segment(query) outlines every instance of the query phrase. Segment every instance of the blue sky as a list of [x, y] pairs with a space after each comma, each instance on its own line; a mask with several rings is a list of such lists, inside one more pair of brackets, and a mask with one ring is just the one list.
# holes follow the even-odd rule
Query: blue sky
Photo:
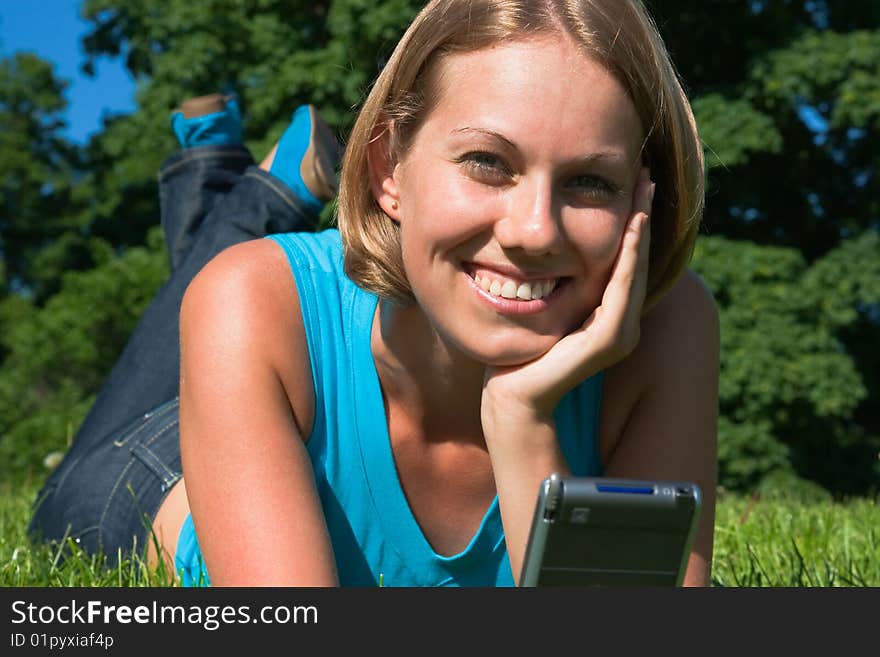
[[0, 56], [6, 57], [17, 51], [31, 51], [54, 64], [56, 77], [68, 80], [67, 96], [69, 103], [67, 117], [69, 125], [67, 135], [72, 140], [81, 143], [85, 142], [89, 135], [100, 130], [102, 114], [130, 113], [135, 109], [134, 96], [135, 84], [124, 68], [121, 58], [112, 59], [104, 58], [98, 61], [95, 78], [86, 77], [79, 68], [85, 60], [80, 38], [87, 32], [88, 24], [79, 17], [82, 0], [0, 0]]

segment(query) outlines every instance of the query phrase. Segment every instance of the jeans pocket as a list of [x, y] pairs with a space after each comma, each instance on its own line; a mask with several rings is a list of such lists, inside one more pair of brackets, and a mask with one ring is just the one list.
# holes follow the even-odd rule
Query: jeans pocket
[[131, 447], [132, 455], [136, 458], [161, 481], [160, 489], [162, 493], [169, 491], [172, 486], [183, 477], [179, 469], [173, 467], [162, 458], [147, 445], [139, 443]]
[[120, 432], [111, 449], [117, 454], [112, 459], [118, 466], [99, 516], [102, 548], [113, 550], [120, 546], [124, 551], [130, 549], [132, 536], [138, 536], [138, 545], [144, 545], [152, 519], [169, 491], [182, 477], [180, 459], [178, 421], [178, 399], [165, 403], [146, 414], [124, 432]]
[[144, 414], [118, 431], [113, 441], [114, 446], [122, 447], [142, 435], [149, 435], [149, 430], [157, 426], [162, 426], [164, 420], [172, 420], [176, 425], [179, 406], [179, 398], [175, 398], [158, 406]]
[[179, 399], [175, 398], [157, 407], [145, 415], [143, 421], [114, 443], [119, 447], [127, 447], [132, 457], [138, 461], [161, 482], [160, 491], [165, 494], [181, 477], [179, 441]]

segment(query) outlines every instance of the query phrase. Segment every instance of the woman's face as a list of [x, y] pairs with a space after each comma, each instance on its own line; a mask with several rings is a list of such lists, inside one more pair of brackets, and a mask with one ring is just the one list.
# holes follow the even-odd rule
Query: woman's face
[[379, 199], [385, 209], [399, 221], [404, 267], [417, 301], [443, 340], [472, 358], [491, 365], [511, 365], [533, 360], [583, 323], [600, 302], [628, 220], [641, 161], [642, 125], [623, 87], [604, 67], [583, 55], [569, 39], [561, 36], [510, 43], [445, 59], [440, 71], [441, 96], [384, 186], [388, 194]]

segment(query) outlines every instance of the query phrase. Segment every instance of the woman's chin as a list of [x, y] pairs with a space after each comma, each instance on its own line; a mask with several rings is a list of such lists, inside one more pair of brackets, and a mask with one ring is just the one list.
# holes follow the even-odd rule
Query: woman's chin
[[520, 346], [508, 344], [500, 348], [479, 350], [476, 355], [478, 360], [490, 366], [497, 367], [512, 367], [526, 364], [539, 358], [552, 348], [560, 338], [553, 336], [546, 336], [539, 340], [533, 340], [530, 344]]

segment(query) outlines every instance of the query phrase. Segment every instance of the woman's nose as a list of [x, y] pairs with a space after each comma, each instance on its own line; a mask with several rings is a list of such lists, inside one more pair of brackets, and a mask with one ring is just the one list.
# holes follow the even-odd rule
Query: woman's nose
[[555, 201], [552, 185], [549, 181], [536, 180], [529, 183], [520, 182], [511, 190], [507, 205], [505, 216], [495, 223], [494, 233], [499, 245], [506, 249], [520, 249], [531, 255], [540, 255], [558, 253], [561, 247], [562, 236], [559, 219], [560, 213]]

